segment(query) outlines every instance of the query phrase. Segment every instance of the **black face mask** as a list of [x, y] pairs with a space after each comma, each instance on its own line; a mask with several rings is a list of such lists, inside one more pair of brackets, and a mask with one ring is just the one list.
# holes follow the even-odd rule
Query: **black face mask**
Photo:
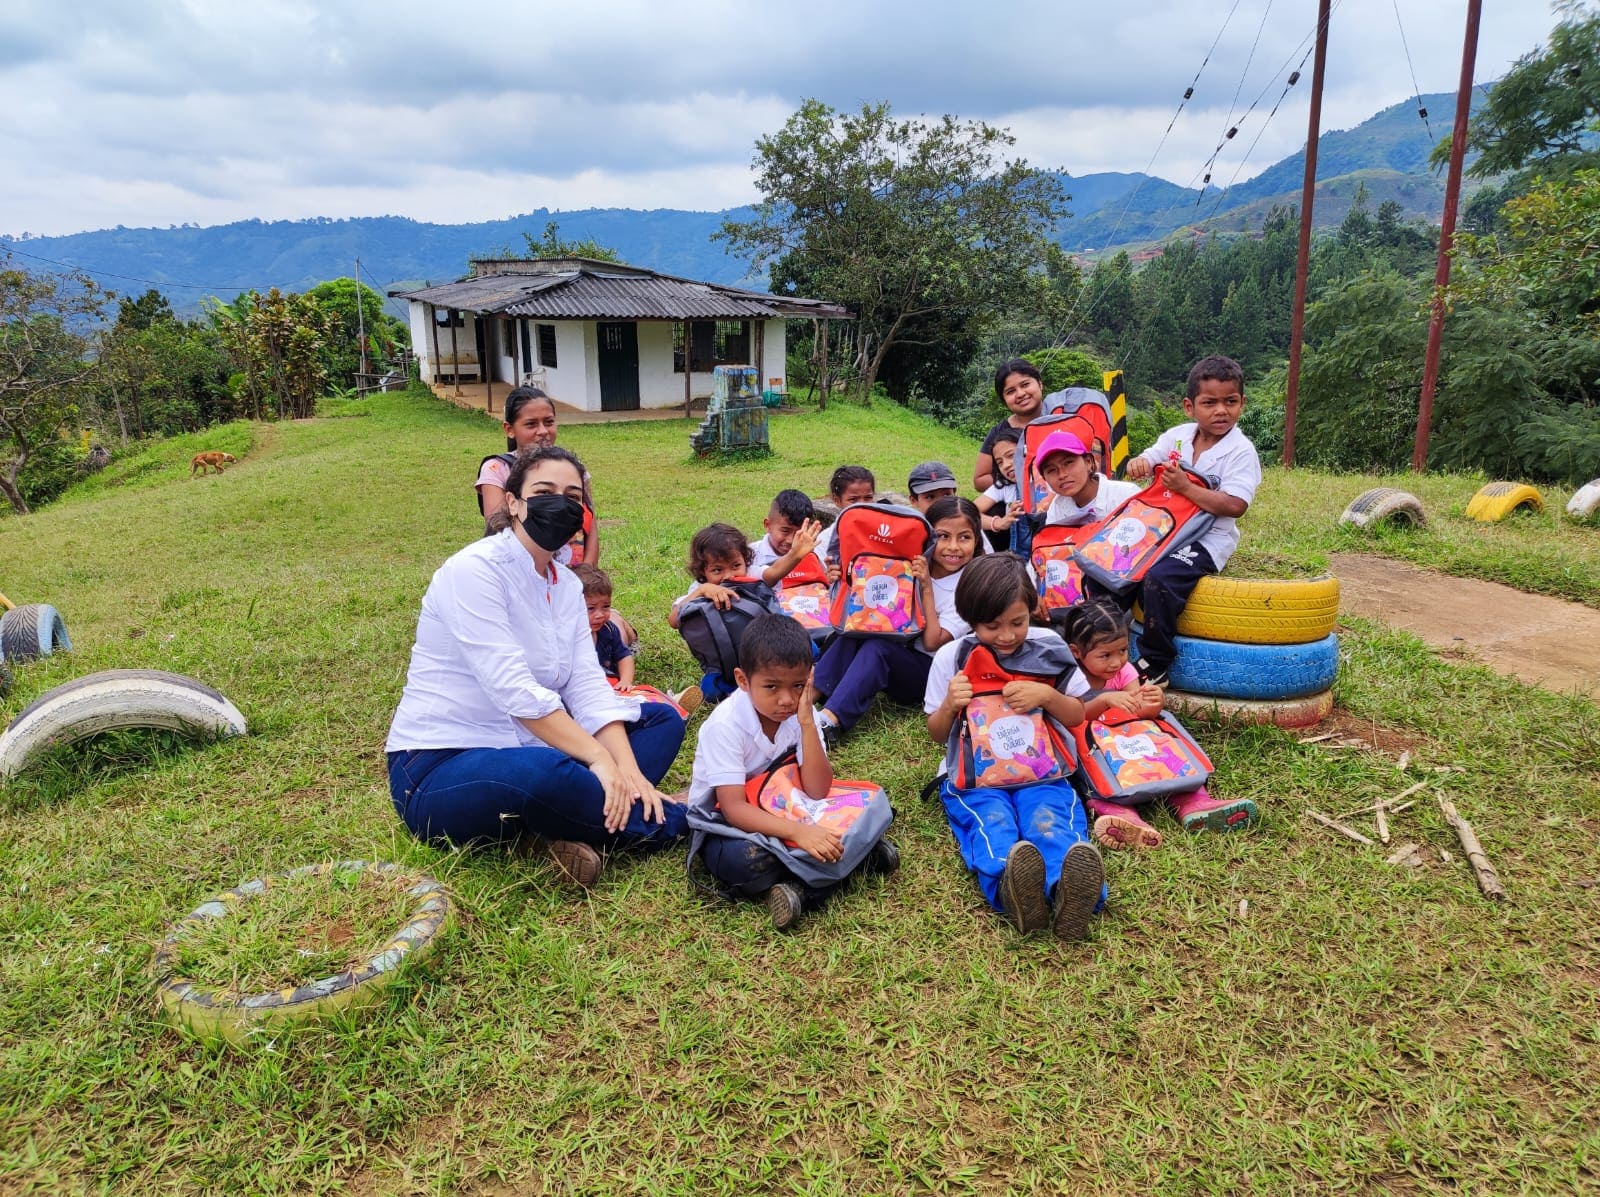
[[524, 530], [533, 542], [546, 551], [556, 552], [569, 541], [582, 527], [585, 509], [578, 500], [559, 494], [541, 494], [522, 499], [527, 511], [521, 521]]

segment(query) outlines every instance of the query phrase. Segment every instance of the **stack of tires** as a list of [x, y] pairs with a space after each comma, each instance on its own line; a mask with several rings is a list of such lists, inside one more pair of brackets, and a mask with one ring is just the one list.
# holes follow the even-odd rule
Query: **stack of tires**
[[1177, 656], [1170, 670], [1169, 705], [1177, 711], [1296, 728], [1318, 723], [1331, 712], [1340, 649], [1333, 630], [1338, 618], [1339, 586], [1336, 578], [1326, 575], [1308, 579], [1251, 580], [1214, 576], [1203, 578], [1194, 591], [1178, 625]]

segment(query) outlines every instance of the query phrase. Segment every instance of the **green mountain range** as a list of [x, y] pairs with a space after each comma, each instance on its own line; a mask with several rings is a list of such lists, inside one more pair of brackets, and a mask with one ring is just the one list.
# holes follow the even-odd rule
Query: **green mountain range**
[[[589, 238], [616, 249], [623, 260], [675, 275], [717, 282], [764, 284], [710, 236], [726, 216], [744, 217], [748, 207], [719, 212], [613, 209], [553, 212], [542, 208], [506, 220], [456, 225], [426, 223], [395, 216], [267, 222], [252, 219], [214, 227], [118, 228], [15, 241], [13, 246], [30, 266], [44, 259], [82, 268], [123, 293], [154, 284], [182, 311], [193, 311], [205, 295], [228, 297], [250, 288], [302, 290], [326, 279], [352, 275], [358, 258], [366, 281], [383, 288], [449, 280], [465, 273], [469, 257], [522, 253], [525, 233], [539, 236], [549, 221], [558, 221], [564, 240]], [[1221, 230], [1257, 227], [1271, 206], [1298, 204], [1304, 161], [1302, 150], [1246, 181], [1225, 187], [1240, 159], [1224, 151], [1213, 168], [1213, 185], [1190, 189], [1144, 174], [1113, 172], [1063, 178], [1073, 199], [1057, 234], [1063, 247], [1081, 254], [1156, 241], [1181, 228], [1203, 224]], [[1419, 119], [1415, 100], [1388, 107], [1350, 130], [1323, 133], [1319, 150], [1317, 225], [1335, 224], [1344, 217], [1358, 182], [1365, 184], [1373, 206], [1390, 197], [1400, 202], [1409, 218], [1437, 220], [1442, 206], [1443, 181], [1427, 169], [1428, 154], [1453, 121], [1454, 97], [1446, 93], [1422, 96], [1430, 125]]]

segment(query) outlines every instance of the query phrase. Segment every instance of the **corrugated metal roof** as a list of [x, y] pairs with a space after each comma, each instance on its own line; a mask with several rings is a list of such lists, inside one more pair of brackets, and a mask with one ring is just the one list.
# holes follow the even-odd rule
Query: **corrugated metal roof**
[[650, 273], [624, 273], [589, 267], [541, 275], [515, 274], [481, 276], [407, 293], [400, 297], [478, 313], [550, 319], [663, 320], [770, 319], [786, 316], [848, 318], [848, 311], [837, 305], [801, 297], [779, 296]]

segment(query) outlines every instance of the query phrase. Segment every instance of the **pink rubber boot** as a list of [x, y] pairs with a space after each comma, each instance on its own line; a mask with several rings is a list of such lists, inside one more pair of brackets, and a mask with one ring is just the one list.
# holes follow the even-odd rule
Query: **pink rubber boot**
[[1159, 832], [1141, 817], [1136, 808], [1124, 806], [1090, 797], [1085, 803], [1093, 820], [1091, 836], [1097, 844], [1110, 849], [1152, 849], [1160, 846], [1162, 838]]
[[1186, 831], [1208, 830], [1217, 833], [1247, 829], [1257, 820], [1257, 810], [1253, 801], [1246, 799], [1223, 801], [1212, 798], [1202, 786], [1198, 790], [1168, 798], [1170, 809]]

